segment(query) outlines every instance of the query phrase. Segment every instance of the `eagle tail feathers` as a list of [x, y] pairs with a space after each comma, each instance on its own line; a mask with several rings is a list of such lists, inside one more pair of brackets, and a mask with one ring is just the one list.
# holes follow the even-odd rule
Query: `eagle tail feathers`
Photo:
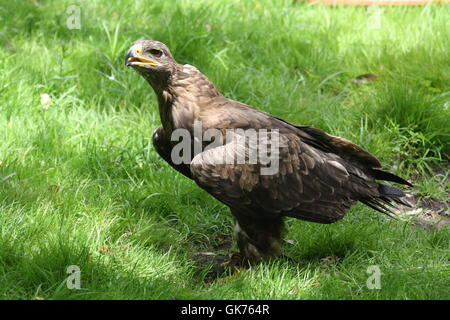
[[413, 207], [413, 205], [406, 197], [406, 195], [403, 191], [396, 187], [383, 184], [379, 184], [378, 190], [380, 195], [379, 197], [374, 197], [361, 200], [361, 202], [376, 210], [389, 216], [395, 218], [399, 212], [398, 205], [401, 205], [409, 207]]

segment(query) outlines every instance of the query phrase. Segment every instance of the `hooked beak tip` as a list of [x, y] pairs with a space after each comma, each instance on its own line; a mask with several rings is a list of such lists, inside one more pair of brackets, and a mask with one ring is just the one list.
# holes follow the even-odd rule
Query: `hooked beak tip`
[[130, 48], [125, 56], [125, 66], [127, 66], [127, 67], [132, 65], [131, 63], [134, 57], [134, 52], [131, 47], [131, 50]]

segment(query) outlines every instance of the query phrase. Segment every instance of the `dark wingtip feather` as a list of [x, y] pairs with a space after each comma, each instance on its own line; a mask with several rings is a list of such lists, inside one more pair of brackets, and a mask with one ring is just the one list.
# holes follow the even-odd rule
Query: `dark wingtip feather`
[[413, 207], [413, 203], [410, 202], [403, 191], [398, 188], [392, 186], [381, 184], [379, 184], [378, 190], [380, 194], [380, 199], [381, 199], [386, 202], [392, 202], [392, 201], [399, 204], [410, 207]]
[[384, 171], [376, 169], [372, 169], [371, 172], [375, 178], [375, 179], [388, 181], [395, 182], [400, 184], [407, 185], [411, 187], [415, 187], [411, 183], [400, 177], [389, 172]]
[[397, 219], [396, 215], [396, 211], [392, 209], [395, 208], [390, 201], [387, 201], [384, 199], [370, 198], [372, 199], [367, 199], [361, 200], [361, 202], [375, 210], [387, 215], [392, 218]]
[[405, 195], [403, 191], [395, 187], [387, 185], [381, 184], [379, 184], [378, 190], [381, 196], [394, 197], [404, 197]]
[[394, 218], [399, 211], [399, 208], [395, 205], [399, 204], [409, 207], [413, 207], [413, 204], [407, 199], [407, 195], [401, 190], [395, 187], [383, 184], [379, 184], [378, 190], [379, 192], [379, 197], [366, 199], [360, 201], [372, 208], [389, 216]]

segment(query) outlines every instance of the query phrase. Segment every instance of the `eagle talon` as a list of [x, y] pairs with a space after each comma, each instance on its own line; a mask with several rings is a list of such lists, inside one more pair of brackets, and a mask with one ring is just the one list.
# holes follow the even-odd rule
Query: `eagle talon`
[[242, 265], [244, 260], [241, 254], [236, 252], [231, 254], [230, 259], [229, 261], [223, 263], [224, 267], [229, 270], [231, 271], [235, 271], [239, 269]]
[[230, 259], [222, 264], [224, 267], [226, 272], [227, 270], [229, 274], [230, 275], [225, 277], [217, 279], [220, 282], [229, 282], [237, 278], [242, 270], [243, 264], [245, 260], [241, 254], [239, 253], [233, 253], [230, 255]]

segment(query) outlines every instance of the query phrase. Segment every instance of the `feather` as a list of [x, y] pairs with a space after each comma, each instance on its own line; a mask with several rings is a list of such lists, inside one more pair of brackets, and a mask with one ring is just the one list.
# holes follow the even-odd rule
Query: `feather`
[[395, 175], [391, 173], [384, 171], [376, 169], [374, 169], [370, 170], [370, 172], [374, 177], [376, 179], [380, 180], [384, 180], [394, 182], [401, 184], [407, 185], [411, 187], [415, 187], [412, 184], [402, 178]]

